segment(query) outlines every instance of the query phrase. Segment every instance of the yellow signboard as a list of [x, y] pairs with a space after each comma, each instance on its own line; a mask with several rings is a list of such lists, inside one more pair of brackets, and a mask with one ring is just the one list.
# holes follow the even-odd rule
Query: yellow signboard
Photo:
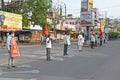
[[101, 27], [105, 27], [106, 23], [105, 25], [105, 21], [101, 20], [100, 23]]
[[93, 0], [88, 0], [88, 11], [91, 11], [93, 8]]
[[[0, 31], [4, 31], [5, 30], [9, 31], [16, 30], [22, 30], [22, 15], [12, 13], [3, 11], [0, 11], [0, 16], [3, 16], [1, 17], [0, 18], [1, 20], [0, 20], [2, 24], [1, 23], [0, 30]], [[3, 19], [1, 19], [2, 17]], [[3, 26], [3, 27], [2, 28], [2, 26]]]
[[104, 31], [104, 29], [105, 25], [106, 25], [104, 20], [101, 20], [100, 22], [100, 26], [103, 33]]

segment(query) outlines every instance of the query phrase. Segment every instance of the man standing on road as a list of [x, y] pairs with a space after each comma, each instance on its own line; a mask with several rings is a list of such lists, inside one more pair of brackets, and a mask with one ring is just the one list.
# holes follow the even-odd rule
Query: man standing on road
[[94, 49], [95, 37], [96, 36], [92, 33], [90, 37], [91, 44], [91, 48]]
[[6, 46], [8, 50], [9, 55], [8, 64], [8, 69], [10, 69], [12, 67], [16, 67], [14, 63], [14, 57], [12, 57], [11, 48], [12, 43], [11, 42], [13, 36], [14, 38], [14, 32], [11, 31], [7, 37], [6, 44]]
[[46, 39], [46, 53], [47, 61], [50, 61], [51, 60], [50, 57], [52, 45], [51, 42], [50, 34], [49, 33]]
[[79, 52], [82, 51], [83, 43], [84, 43], [84, 39], [82, 35], [82, 34], [81, 32], [78, 36], [78, 44]]
[[67, 55], [69, 54], [67, 53], [68, 51], [68, 47], [70, 44], [70, 37], [69, 37], [67, 32], [65, 32], [64, 39], [64, 55], [63, 53], [64, 56]]

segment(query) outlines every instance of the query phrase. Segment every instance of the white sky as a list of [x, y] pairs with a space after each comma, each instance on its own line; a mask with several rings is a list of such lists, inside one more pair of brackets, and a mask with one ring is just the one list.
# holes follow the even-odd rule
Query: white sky
[[[105, 17], [105, 13], [107, 13], [107, 17], [114, 16], [112, 17], [116, 18], [120, 16], [120, 0], [93, 0], [93, 6], [99, 9], [101, 15], [102, 13]], [[78, 16], [79, 17], [80, 16], [80, 12], [81, 0], [59, 0], [60, 1], [64, 2], [66, 4], [67, 8], [67, 14], [73, 14], [73, 16]], [[55, 4], [58, 0], [53, 0], [53, 1]]]
[[[113, 16], [115, 18], [120, 17], [120, 0], [93, 0], [93, 6], [99, 9], [100, 14], [103, 14], [105, 17], [105, 13], [107, 13], [107, 17]], [[67, 14], [73, 14], [73, 16], [78, 17], [80, 16], [80, 11], [81, 7], [80, 9], [81, 5], [81, 0], [53, 0], [53, 4], [54, 4], [58, 1], [61, 1], [65, 3], [67, 7]], [[10, 0], [4, 0], [7, 1], [12, 1]]]

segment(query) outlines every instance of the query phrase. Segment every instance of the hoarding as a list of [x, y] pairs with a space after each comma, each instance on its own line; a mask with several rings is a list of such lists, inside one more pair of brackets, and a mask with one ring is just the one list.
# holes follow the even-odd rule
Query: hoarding
[[81, 12], [81, 16], [80, 23], [81, 21], [81, 26], [86, 26], [84, 27], [89, 26], [94, 26], [94, 13], [92, 12]]
[[95, 13], [95, 20], [97, 20], [98, 22], [99, 18], [99, 12], [98, 8], [93, 8], [93, 12]]
[[93, 0], [88, 0], [88, 11], [91, 11], [93, 8]]
[[83, 12], [88, 11], [88, 0], [81, 0], [81, 12]]
[[81, 12], [91, 11], [93, 8], [93, 0], [81, 0]]
[[3, 11], [0, 11], [0, 31], [11, 31], [22, 30], [22, 15], [12, 13]]

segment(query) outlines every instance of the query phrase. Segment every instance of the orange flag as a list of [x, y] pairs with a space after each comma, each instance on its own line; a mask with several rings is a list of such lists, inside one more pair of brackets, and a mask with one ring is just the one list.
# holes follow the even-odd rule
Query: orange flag
[[99, 36], [102, 37], [103, 33], [102, 29], [100, 27], [100, 31]]
[[18, 46], [14, 38], [12, 38], [11, 43], [12, 44], [11, 47], [11, 51], [12, 57], [15, 57], [20, 56], [19, 49], [18, 51]]
[[49, 31], [47, 25], [45, 25], [43, 31], [44, 34], [47, 35], [49, 34]]

